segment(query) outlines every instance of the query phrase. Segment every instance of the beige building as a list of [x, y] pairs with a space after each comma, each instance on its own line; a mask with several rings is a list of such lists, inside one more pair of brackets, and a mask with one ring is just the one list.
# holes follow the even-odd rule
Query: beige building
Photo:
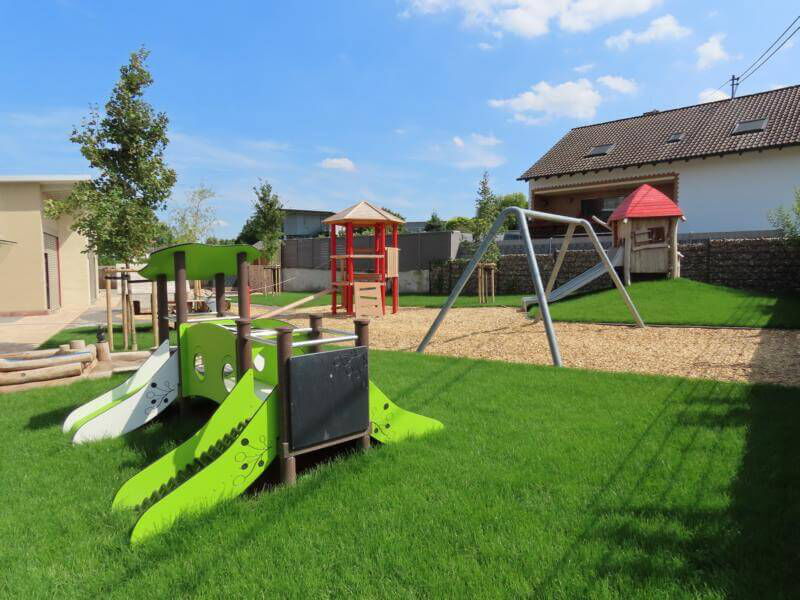
[[46, 199], [66, 197], [76, 182], [88, 179], [88, 176], [0, 176], [0, 316], [21, 316], [47, 314], [63, 307], [84, 308], [94, 303], [97, 297], [97, 261], [93, 253], [86, 253], [86, 240], [70, 229], [71, 219], [65, 216], [56, 221], [44, 217], [43, 209]]

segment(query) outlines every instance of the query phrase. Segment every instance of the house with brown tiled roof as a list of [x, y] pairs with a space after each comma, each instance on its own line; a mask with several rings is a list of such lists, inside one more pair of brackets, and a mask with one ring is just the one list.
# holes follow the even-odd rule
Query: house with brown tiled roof
[[[572, 129], [518, 179], [528, 182], [531, 207], [536, 210], [590, 219], [593, 215], [605, 221], [629, 193], [646, 182], [680, 205], [687, 218], [687, 229], [695, 231], [721, 231], [767, 229], [769, 210], [792, 201], [795, 188], [800, 187], [800, 84], [771, 91], [664, 111], [653, 110], [638, 116]], [[538, 236], [557, 235], [561, 231], [549, 223], [534, 223], [534, 231]]]

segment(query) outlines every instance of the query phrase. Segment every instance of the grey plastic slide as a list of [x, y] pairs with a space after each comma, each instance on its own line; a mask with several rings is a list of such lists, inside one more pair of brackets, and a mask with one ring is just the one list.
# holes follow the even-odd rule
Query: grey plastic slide
[[[553, 302], [559, 300], [575, 292], [589, 283], [608, 272], [603, 262], [599, 263], [550, 292], [547, 296], [547, 302]], [[609, 256], [611, 263], [614, 267], [621, 266], [624, 259], [624, 246], [620, 246], [613, 249], [614, 253]], [[527, 311], [531, 305], [538, 304], [538, 297], [534, 295], [522, 298], [523, 309]]]

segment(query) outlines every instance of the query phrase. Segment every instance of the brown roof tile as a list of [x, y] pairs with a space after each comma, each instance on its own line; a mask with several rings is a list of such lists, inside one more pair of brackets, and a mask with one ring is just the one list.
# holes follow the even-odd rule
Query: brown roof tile
[[[800, 84], [782, 89], [664, 111], [648, 113], [635, 117], [575, 128], [569, 132], [518, 179], [523, 180], [661, 162], [800, 144]], [[737, 121], [766, 118], [768, 122], [763, 131], [734, 135], [730, 135]], [[592, 147], [604, 144], [614, 144], [614, 148], [605, 156], [586, 157]], [[666, 143], [671, 133], [684, 133], [683, 140], [673, 143]]]

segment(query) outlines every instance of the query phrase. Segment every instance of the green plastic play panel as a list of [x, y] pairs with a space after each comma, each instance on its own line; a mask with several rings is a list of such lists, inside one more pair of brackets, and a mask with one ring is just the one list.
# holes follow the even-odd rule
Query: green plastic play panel
[[216, 274], [235, 275], [237, 271], [237, 255], [242, 252], [246, 253], [248, 262], [252, 262], [260, 256], [259, 251], [251, 245], [244, 244], [226, 245], [211, 245], [196, 243], [187, 243], [164, 248], [151, 254], [147, 265], [139, 271], [140, 276], [153, 281], [159, 275], [166, 275], [167, 280], [175, 280], [174, 263], [174, 255], [179, 252], [185, 252], [186, 275], [188, 280], [206, 280], [213, 279]]
[[[182, 517], [207, 511], [222, 502], [240, 495], [262, 474], [277, 455], [280, 417], [280, 404], [277, 392], [276, 345], [253, 342], [254, 368], [247, 371], [229, 392], [225, 388], [222, 375], [226, 363], [235, 368], [235, 334], [224, 327], [229, 321], [216, 323], [185, 324], [179, 332], [183, 392], [187, 396], [201, 396], [220, 402], [219, 407], [204, 427], [179, 446], [136, 474], [121, 487], [113, 501], [113, 509], [134, 509], [142, 512], [130, 536], [133, 544], [165, 530]], [[369, 417], [372, 424], [371, 436], [382, 443], [393, 443], [444, 428], [439, 421], [402, 409], [392, 402], [373, 382], [369, 383]], [[286, 323], [274, 320], [257, 320], [256, 328], [271, 329]], [[295, 355], [307, 352], [307, 346], [292, 350]], [[296, 334], [294, 340], [307, 339], [307, 334]]]

